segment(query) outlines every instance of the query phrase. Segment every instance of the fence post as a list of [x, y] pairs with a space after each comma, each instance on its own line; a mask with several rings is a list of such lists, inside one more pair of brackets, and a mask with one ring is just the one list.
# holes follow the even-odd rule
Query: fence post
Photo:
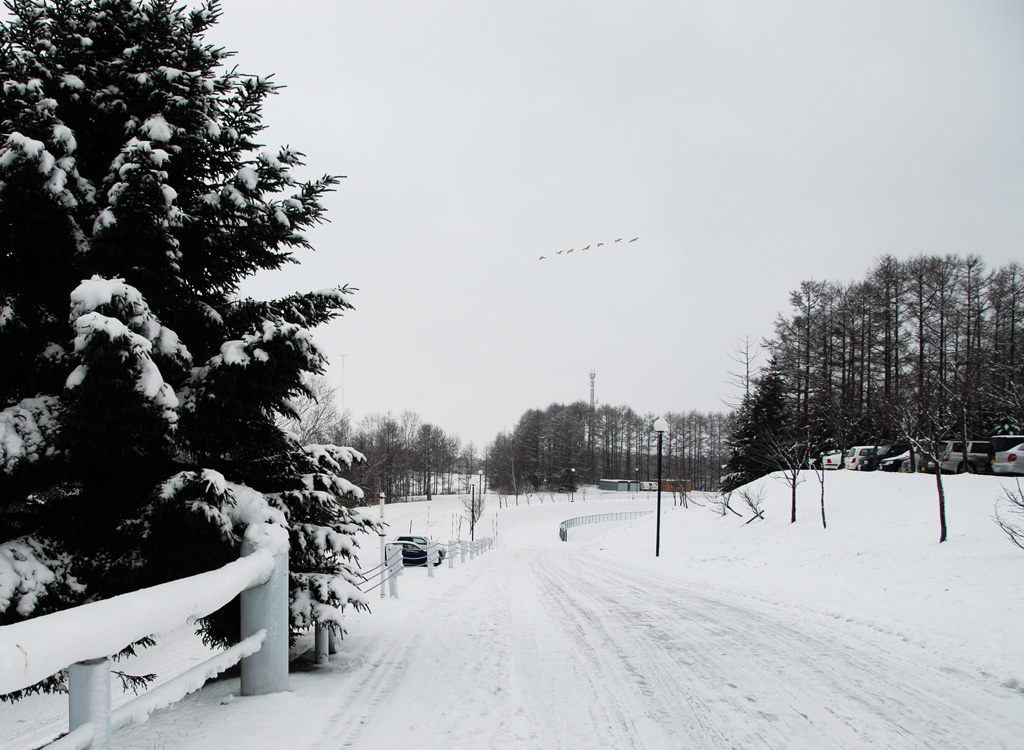
[[246, 696], [261, 695], [288, 690], [289, 642], [288, 611], [288, 543], [286, 530], [263, 524], [261, 529], [249, 528], [242, 544], [242, 555], [246, 556], [262, 549], [270, 549], [274, 556], [274, 568], [268, 581], [262, 585], [242, 592], [240, 597], [241, 609], [241, 638], [246, 638], [263, 629], [268, 633], [259, 651], [241, 660], [241, 695]]
[[315, 628], [314, 651], [314, 663], [318, 665], [327, 663], [329, 658], [329, 640], [330, 628], [327, 624], [320, 622], [315, 622]]
[[428, 577], [433, 578], [434, 576], [434, 572], [435, 562], [437, 558], [437, 546], [435, 541], [428, 541], [426, 551], [426, 562], [428, 573]]
[[70, 665], [68, 677], [69, 701], [69, 732], [90, 721], [93, 726], [93, 735], [91, 747], [95, 750], [108, 750], [112, 747], [110, 667], [109, 657], [88, 660]]
[[453, 540], [449, 540], [447, 547], [447, 556], [449, 570], [454, 568], [455, 543]]
[[399, 544], [388, 544], [386, 548], [386, 566], [382, 575], [386, 573], [389, 587], [389, 595], [394, 598], [398, 598], [398, 589], [397, 578], [400, 571], [404, 564], [402, 546]]
[[465, 540], [460, 540], [460, 562], [465, 564], [466, 560], [466, 556], [468, 549], [468, 542]]

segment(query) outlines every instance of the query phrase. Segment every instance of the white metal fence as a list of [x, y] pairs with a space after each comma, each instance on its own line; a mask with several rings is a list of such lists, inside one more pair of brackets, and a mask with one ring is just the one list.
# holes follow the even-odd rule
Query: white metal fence
[[[287, 531], [261, 523], [249, 529], [243, 542], [241, 558], [219, 569], [36, 618], [0, 627], [0, 694], [26, 688], [68, 667], [69, 732], [49, 746], [62, 749], [110, 748], [112, 730], [145, 719], [152, 711], [168, 706], [201, 687], [205, 681], [241, 661], [241, 694], [260, 695], [288, 689], [288, 554]], [[241, 593], [241, 642], [181, 675], [111, 712], [111, 656], [144, 637], [167, 632], [217, 611]]]
[[[249, 697], [288, 690], [289, 645], [287, 531], [263, 524], [257, 533], [245, 535], [240, 559], [213, 571], [9, 625], [0, 627], [0, 694], [13, 692], [30, 686], [63, 669], [68, 668], [69, 732], [48, 746], [59, 750], [110, 749], [113, 730], [145, 720], [153, 711], [169, 706], [202, 687], [206, 681], [241, 661], [241, 694]], [[111, 706], [111, 656], [144, 637], [165, 633], [215, 612], [241, 593], [241, 642], [112, 711]], [[398, 597], [398, 580], [403, 566], [402, 543], [387, 544], [384, 564], [363, 573], [365, 593], [386, 585], [390, 597]], [[462, 563], [493, 547], [493, 538], [447, 542], [444, 557], [451, 569], [458, 554]], [[336, 648], [331, 627], [317, 622], [314, 637], [314, 662], [325, 663]], [[430, 578], [441, 561], [440, 544], [433, 542], [425, 546]], [[124, 623], [124, 612], [131, 611], [130, 622]]]
[[[426, 546], [406, 539], [400, 542], [390, 542], [385, 545], [385, 561], [380, 565], [363, 573], [365, 584], [359, 588], [365, 593], [380, 589], [382, 599], [386, 594], [394, 598], [398, 597], [398, 579], [405, 566], [404, 550], [409, 549], [425, 551], [428, 577], [434, 578], [436, 568], [442, 563], [441, 544], [431, 540]], [[462, 564], [466, 562], [467, 556], [471, 559], [494, 547], [494, 540], [490, 536], [472, 541], [464, 540], [451, 540], [446, 544], [443, 559], [447, 561], [447, 568], [453, 568], [457, 554]]]
[[612, 521], [631, 520], [651, 514], [654, 511], [627, 511], [622, 512], [591, 515], [572, 518], [562, 522], [559, 527], [559, 536], [562, 541], [568, 541], [568, 533], [569, 529], [582, 525]]

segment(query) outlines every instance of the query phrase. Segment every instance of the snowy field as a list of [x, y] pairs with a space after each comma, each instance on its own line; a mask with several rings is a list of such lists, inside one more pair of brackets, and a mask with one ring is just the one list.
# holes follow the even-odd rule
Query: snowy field
[[[991, 518], [1005, 478], [966, 476], [946, 477], [949, 541], [940, 545], [934, 477], [840, 472], [826, 475], [827, 530], [821, 528], [818, 484], [810, 474], [799, 488], [799, 521], [790, 525], [788, 487], [771, 477], [763, 480], [765, 520], [716, 515], [706, 497], [694, 494], [690, 508], [677, 507], [664, 495], [660, 558], [654, 558], [655, 517], [574, 528], [567, 543], [559, 541], [558, 523], [573, 516], [654, 508], [653, 495], [589, 491], [570, 504], [563, 498], [502, 509], [490, 495], [479, 533], [496, 536], [496, 549], [450, 570], [445, 563], [431, 580], [424, 569], [408, 569], [399, 581], [399, 599], [373, 599], [373, 613], [348, 616], [348, 635], [328, 666], [312, 667], [306, 655], [295, 664], [288, 694], [239, 698], [237, 678], [223, 678], [138, 726], [115, 733], [116, 748], [511, 748], [807, 748], [1024, 748], [1024, 552], [1011, 544]], [[46, 696], [0, 707], [0, 749], [37, 747], [66, 723], [66, 698]], [[414, 532], [443, 539], [460, 530], [461, 501], [444, 498], [386, 507], [394, 534]], [[188, 632], [178, 631], [141, 657], [137, 669], [170, 677], [200, 658], [204, 650]], [[377, 564], [376, 537], [364, 540], [367, 568]]]

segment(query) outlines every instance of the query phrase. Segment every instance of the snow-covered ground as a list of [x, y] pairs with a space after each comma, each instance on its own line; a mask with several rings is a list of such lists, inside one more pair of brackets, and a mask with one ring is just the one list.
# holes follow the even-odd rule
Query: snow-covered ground
[[[655, 517], [574, 528], [567, 543], [559, 541], [558, 523], [573, 516], [654, 508], [653, 494], [577, 493], [574, 503], [543, 501], [499, 510], [491, 495], [480, 533], [496, 536], [496, 549], [450, 571], [445, 563], [431, 580], [423, 569], [408, 569], [399, 581], [399, 599], [373, 599], [373, 614], [351, 615], [340, 653], [326, 666], [296, 665], [288, 694], [239, 698], [237, 678], [221, 679], [140, 725], [115, 733], [116, 748], [380, 748], [384, 747], [505, 748], [1019, 748], [1024, 746], [1024, 552], [1009, 542], [991, 518], [1005, 479], [973, 476], [946, 477], [949, 541], [940, 545], [934, 477], [840, 472], [826, 475], [827, 530], [821, 527], [818, 484], [810, 474], [799, 488], [799, 519], [790, 525], [788, 487], [770, 477], [763, 480], [765, 520], [721, 516], [698, 494], [686, 509], [664, 496], [660, 557], [654, 558]], [[0, 708], [0, 749], [34, 747], [66, 722], [66, 698], [40, 697]], [[393, 533], [425, 533], [445, 540], [459, 530], [459, 499], [387, 506]], [[204, 651], [187, 632], [177, 631], [140, 659], [139, 670], [182, 671]], [[377, 562], [377, 539], [364, 541], [368, 568]]]

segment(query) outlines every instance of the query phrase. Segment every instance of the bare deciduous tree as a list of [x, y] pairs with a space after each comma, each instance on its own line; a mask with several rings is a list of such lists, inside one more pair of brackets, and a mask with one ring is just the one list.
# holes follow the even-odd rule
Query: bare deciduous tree
[[485, 507], [485, 501], [483, 496], [477, 496], [474, 486], [471, 486], [469, 497], [463, 497], [463, 505], [466, 511], [470, 526], [471, 539], [475, 539], [475, 528], [483, 514]]
[[727, 512], [731, 512], [736, 515], [742, 517], [741, 513], [731, 507], [732, 492], [721, 491], [712, 495], [710, 501], [711, 505], [720, 515], [725, 516]]
[[1004, 497], [996, 504], [995, 519], [997, 523], [1014, 545], [1024, 550], [1024, 492], [1018, 479], [1015, 490], [1007, 486], [1003, 486]]
[[763, 488], [759, 486], [755, 488], [749, 485], [737, 491], [746, 506], [754, 514], [747, 522], [748, 524], [755, 520], [764, 518], [762, 507], [763, 501]]
[[278, 426], [294, 435], [301, 446], [332, 442], [332, 435], [342, 417], [335, 406], [335, 397], [337, 390], [325, 376], [318, 375], [312, 377], [307, 384], [312, 396], [302, 396], [292, 400], [293, 412], [292, 417], [278, 417]]
[[820, 485], [820, 502], [821, 520], [823, 529], [827, 528], [825, 505], [825, 477], [826, 471], [823, 460], [819, 457], [818, 462], [809, 461], [811, 470], [814, 474]]

